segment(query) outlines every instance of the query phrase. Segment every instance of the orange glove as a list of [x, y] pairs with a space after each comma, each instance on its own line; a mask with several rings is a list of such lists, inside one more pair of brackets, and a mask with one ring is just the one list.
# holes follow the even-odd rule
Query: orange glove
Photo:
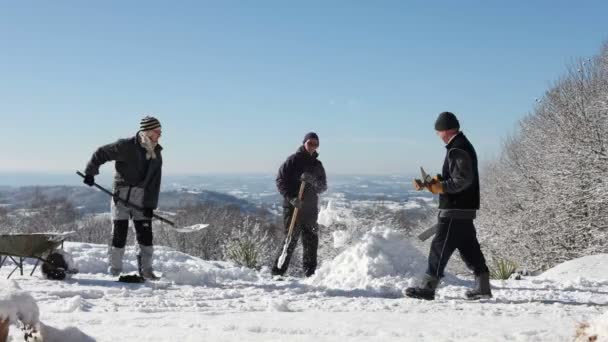
[[442, 184], [439, 178], [439, 176], [435, 176], [430, 183], [426, 186], [429, 191], [434, 194], [440, 194], [444, 193]]

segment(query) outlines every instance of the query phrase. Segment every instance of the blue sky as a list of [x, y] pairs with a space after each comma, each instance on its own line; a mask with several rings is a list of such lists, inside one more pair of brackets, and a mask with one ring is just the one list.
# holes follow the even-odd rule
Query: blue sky
[[516, 121], [531, 111], [535, 102], [575, 58], [595, 55], [608, 37], [608, 2], [528, 1], [509, 2], [465, 1], [438, 2], [416, 1], [79, 1], [5, 1], [0, 3], [0, 117], [4, 150], [0, 157], [0, 171], [72, 172], [83, 167], [96, 146], [135, 134], [142, 114], [153, 113], [163, 123], [164, 168], [168, 173], [275, 172], [283, 160], [298, 147], [305, 132], [315, 130], [321, 137], [320, 157], [329, 173], [412, 174], [421, 164], [434, 173], [441, 167], [444, 150], [432, 127], [438, 113], [447, 109], [457, 114], [463, 129], [475, 145], [482, 162], [497, 156], [502, 139], [515, 129]]

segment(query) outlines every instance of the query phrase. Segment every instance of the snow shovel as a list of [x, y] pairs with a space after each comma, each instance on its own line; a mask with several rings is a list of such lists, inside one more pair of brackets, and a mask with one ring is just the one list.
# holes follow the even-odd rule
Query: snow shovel
[[438, 228], [436, 224], [422, 232], [417, 236], [419, 240], [424, 241], [436, 234]]
[[[192, 226], [176, 228], [174, 222], [159, 215], [153, 213], [153, 217], [160, 221], [168, 224], [172, 230], [181, 233], [187, 233], [199, 231], [208, 227], [210, 224], [197, 224]], [[143, 212], [144, 208], [143, 208], [123, 199], [101, 186], [94, 182], [95, 187], [131, 208], [135, 209]], [[85, 175], [79, 171], [75, 172], [84, 179]]]
[[[134, 204], [124, 199], [123, 199], [101, 186], [94, 182], [94, 186], [103, 192], [109, 195], [118, 201], [129, 207], [137, 210], [143, 213], [144, 209], [144, 208]], [[170, 225], [170, 226], [174, 227], [175, 223], [163, 217], [153, 213], [153, 218], [155, 218], [160, 221]], [[79, 171], [75, 172], [84, 179], [85, 175]]]
[[[278, 260], [277, 264], [277, 268], [281, 269], [285, 261], [287, 254], [287, 250], [292, 238], [293, 232], [299, 209], [298, 207], [295, 207], [291, 220], [286, 239], [283, 248], [282, 252]], [[301, 202], [306, 183], [305, 181], [302, 181], [300, 187], [298, 195], [298, 198]]]

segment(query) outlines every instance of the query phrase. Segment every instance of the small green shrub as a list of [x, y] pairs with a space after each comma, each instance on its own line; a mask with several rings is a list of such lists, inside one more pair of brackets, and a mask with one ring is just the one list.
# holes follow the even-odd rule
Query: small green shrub
[[256, 268], [257, 264], [258, 257], [258, 253], [256, 248], [256, 244], [252, 241], [248, 239], [239, 240], [234, 243], [229, 247], [228, 252], [228, 258], [233, 261], [239, 265], [250, 268]]
[[493, 279], [505, 280], [509, 278], [516, 270], [518, 266], [515, 262], [505, 258], [492, 258], [492, 265], [490, 268], [490, 277]]

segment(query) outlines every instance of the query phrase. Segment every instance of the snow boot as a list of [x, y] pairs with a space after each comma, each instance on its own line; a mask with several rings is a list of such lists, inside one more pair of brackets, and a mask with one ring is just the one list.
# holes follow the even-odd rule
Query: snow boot
[[489, 273], [482, 273], [475, 276], [475, 286], [473, 289], [466, 291], [465, 295], [466, 295], [467, 299], [474, 300], [488, 298], [492, 298], [491, 288], [489, 278]]
[[419, 287], [413, 287], [407, 288], [405, 293], [407, 297], [419, 299], [430, 300], [434, 300], [435, 295], [435, 291], [439, 283], [439, 279], [430, 275], [426, 274], [421, 278], [421, 283]]
[[154, 274], [152, 264], [153, 246], [147, 246], [139, 245], [139, 253], [137, 257], [138, 264], [138, 268], [140, 276], [148, 280], [158, 280], [161, 278]]
[[161, 279], [152, 271], [154, 270], [146, 270], [142, 272], [141, 277], [142, 277], [147, 280], [151, 280], [153, 281]]
[[108, 259], [109, 257], [109, 265], [108, 272], [113, 276], [118, 276], [121, 274], [123, 266], [123, 257], [125, 253], [125, 248], [119, 248], [111, 246], [109, 252]]

